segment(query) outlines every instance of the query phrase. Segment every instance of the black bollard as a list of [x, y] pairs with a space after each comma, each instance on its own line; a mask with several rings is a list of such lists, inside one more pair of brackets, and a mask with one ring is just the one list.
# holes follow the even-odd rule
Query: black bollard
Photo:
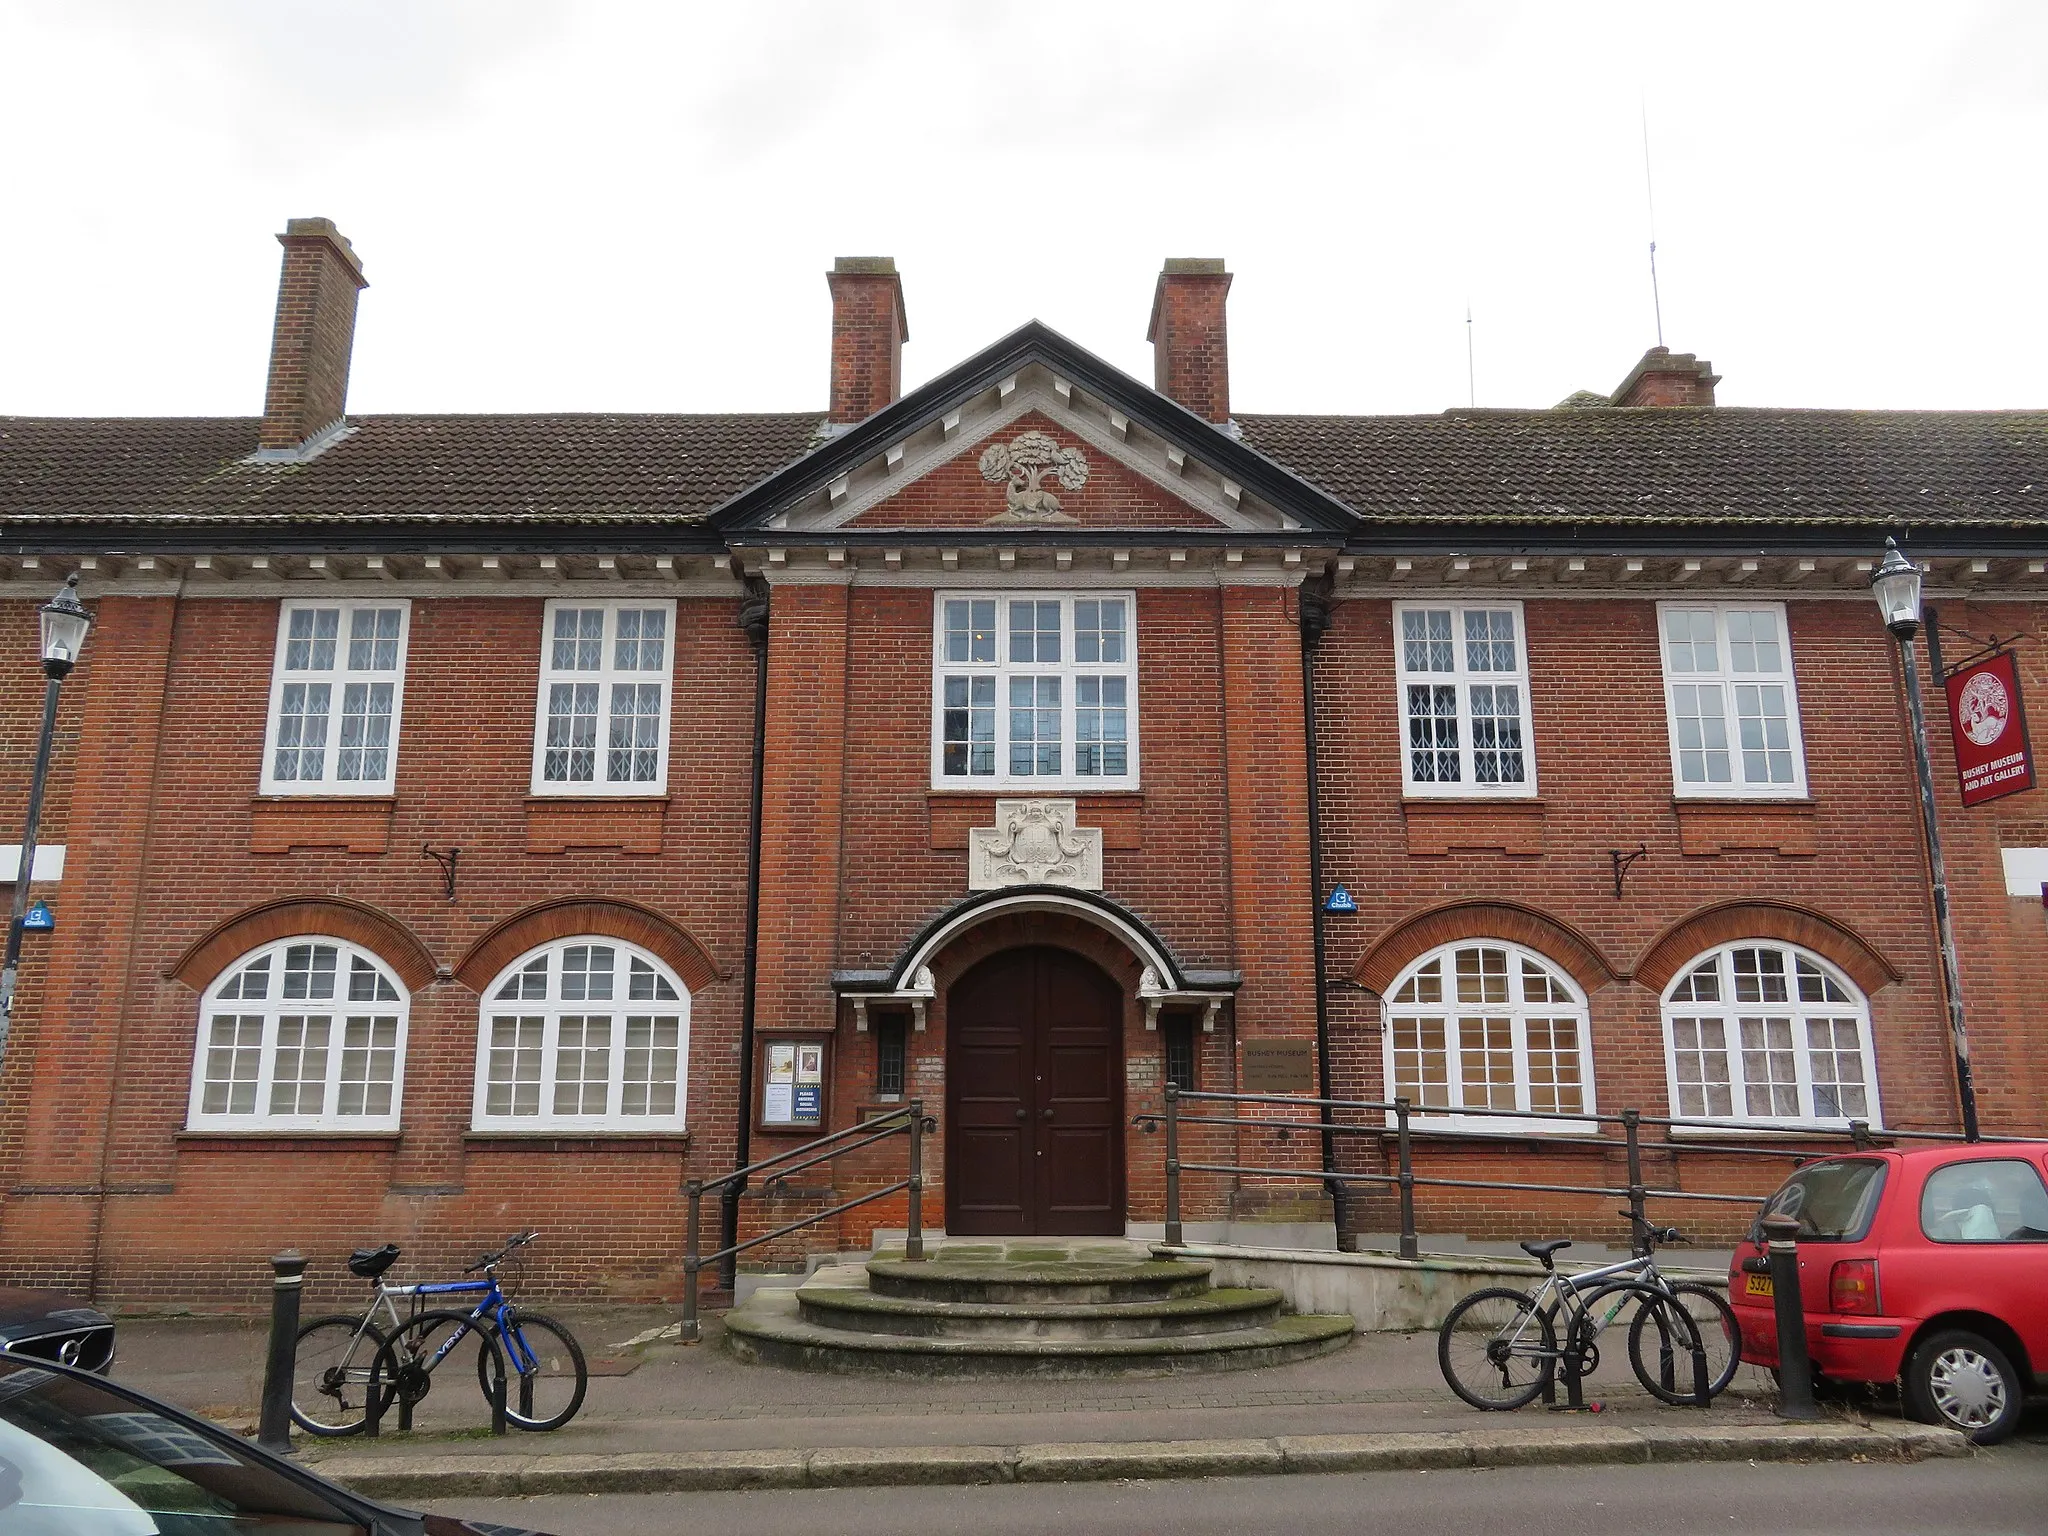
[[1766, 1217], [1761, 1224], [1767, 1238], [1768, 1265], [1772, 1283], [1777, 1336], [1780, 1401], [1778, 1416], [1790, 1420], [1811, 1420], [1820, 1417], [1813, 1395], [1812, 1372], [1807, 1346], [1796, 1240], [1798, 1222], [1788, 1216]]
[[293, 1249], [272, 1258], [274, 1274], [273, 1309], [260, 1416], [258, 1445], [278, 1453], [290, 1453], [291, 1408], [297, 1334], [299, 1327], [305, 1258]]

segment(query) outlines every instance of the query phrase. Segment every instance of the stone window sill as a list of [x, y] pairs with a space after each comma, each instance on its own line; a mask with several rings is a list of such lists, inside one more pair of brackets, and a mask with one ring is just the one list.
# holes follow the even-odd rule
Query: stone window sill
[[386, 795], [353, 797], [315, 796], [263, 796], [251, 801], [251, 853], [282, 854], [298, 850], [339, 850], [354, 854], [382, 854], [388, 851], [389, 830], [396, 797]]
[[244, 1130], [211, 1129], [179, 1131], [173, 1134], [176, 1142], [196, 1145], [247, 1146], [269, 1143], [314, 1144], [331, 1144], [358, 1147], [396, 1147], [403, 1138], [399, 1130], [361, 1131], [311, 1129], [251, 1129]]
[[1401, 802], [1410, 856], [1445, 856], [1455, 850], [1495, 851], [1520, 856], [1541, 855], [1545, 850], [1545, 802], [1539, 797], [1474, 797], [1457, 799], [1408, 797]]
[[689, 1131], [575, 1130], [493, 1130], [464, 1132], [464, 1144], [479, 1150], [497, 1149], [526, 1151], [539, 1150], [606, 1148], [612, 1150], [686, 1150], [692, 1142]]

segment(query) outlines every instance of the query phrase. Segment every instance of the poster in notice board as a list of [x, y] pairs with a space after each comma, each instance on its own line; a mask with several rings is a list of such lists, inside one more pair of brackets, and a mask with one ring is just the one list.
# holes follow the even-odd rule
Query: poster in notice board
[[819, 1040], [768, 1040], [763, 1047], [761, 1122], [764, 1127], [806, 1130], [823, 1128], [825, 1112], [825, 1045]]
[[2000, 651], [1955, 669], [1944, 680], [1963, 805], [1975, 806], [2032, 788], [2034, 777], [2022, 703], [2016, 653]]

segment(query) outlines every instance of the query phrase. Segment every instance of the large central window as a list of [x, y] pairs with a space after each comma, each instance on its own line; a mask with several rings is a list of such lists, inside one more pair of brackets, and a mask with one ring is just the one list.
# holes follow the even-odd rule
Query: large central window
[[941, 593], [936, 600], [932, 772], [936, 788], [1130, 789], [1138, 785], [1138, 725], [1134, 598], [1131, 593], [1017, 593]]

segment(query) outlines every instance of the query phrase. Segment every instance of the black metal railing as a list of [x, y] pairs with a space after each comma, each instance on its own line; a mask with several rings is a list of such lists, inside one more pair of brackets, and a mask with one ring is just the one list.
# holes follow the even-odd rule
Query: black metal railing
[[[935, 1127], [924, 1115], [921, 1099], [862, 1123], [819, 1138], [708, 1181], [690, 1181], [685, 1188], [688, 1201], [681, 1336], [686, 1343], [700, 1339], [699, 1277], [704, 1267], [734, 1258], [740, 1253], [895, 1194], [907, 1192], [905, 1259], [924, 1260], [922, 1227], [923, 1137]], [[768, 1192], [791, 1175], [898, 1136], [908, 1136], [907, 1172], [902, 1179], [766, 1232], [708, 1253], [701, 1252], [703, 1196], [737, 1186], [742, 1192], [757, 1175]]]
[[[1845, 1130], [1785, 1131], [1734, 1120], [1649, 1115], [1635, 1109], [1606, 1113], [1416, 1107], [1411, 1100], [1361, 1101], [1282, 1095], [1181, 1090], [1170, 1081], [1164, 1088], [1164, 1114], [1142, 1113], [1134, 1121], [1148, 1131], [1163, 1124], [1165, 1163], [1165, 1244], [1178, 1247], [1184, 1240], [1181, 1188], [1183, 1172], [1310, 1180], [1326, 1184], [1391, 1186], [1399, 1192], [1399, 1257], [1410, 1260], [1420, 1257], [1414, 1194], [1418, 1187], [1553, 1193], [1620, 1198], [1628, 1201], [1633, 1243], [1639, 1247], [1651, 1199], [1754, 1205], [1772, 1191], [1738, 1194], [1648, 1187], [1644, 1182], [1643, 1157], [1709, 1154], [1719, 1157], [1804, 1162], [1845, 1141], [1858, 1150], [1897, 1140], [1963, 1142], [1957, 1133], [1873, 1129], [1866, 1120], [1849, 1120]], [[1626, 1186], [1422, 1176], [1415, 1172], [1415, 1119], [1428, 1120], [1420, 1131], [1430, 1144], [1501, 1145], [1503, 1133], [1442, 1126], [1433, 1122], [1452, 1118], [1559, 1122], [1571, 1127], [1620, 1126], [1621, 1136], [1539, 1132], [1542, 1147], [1624, 1154]], [[1333, 1167], [1271, 1167], [1181, 1159], [1181, 1130], [1190, 1125], [1244, 1130], [1315, 1131], [1394, 1142], [1394, 1173], [1347, 1172]], [[1314, 1120], [1184, 1113], [1183, 1104], [1274, 1106], [1318, 1112]], [[1689, 1137], [1673, 1141], [1672, 1129], [1754, 1136], [1761, 1129], [1773, 1136], [1772, 1145], [1728, 1145]], [[1378, 1124], [1345, 1124], [1322, 1112], [1348, 1111], [1382, 1116]], [[1665, 1135], [1646, 1141], [1644, 1127], [1663, 1128]], [[1984, 1141], [2016, 1141], [2021, 1137], [1980, 1137]]]

